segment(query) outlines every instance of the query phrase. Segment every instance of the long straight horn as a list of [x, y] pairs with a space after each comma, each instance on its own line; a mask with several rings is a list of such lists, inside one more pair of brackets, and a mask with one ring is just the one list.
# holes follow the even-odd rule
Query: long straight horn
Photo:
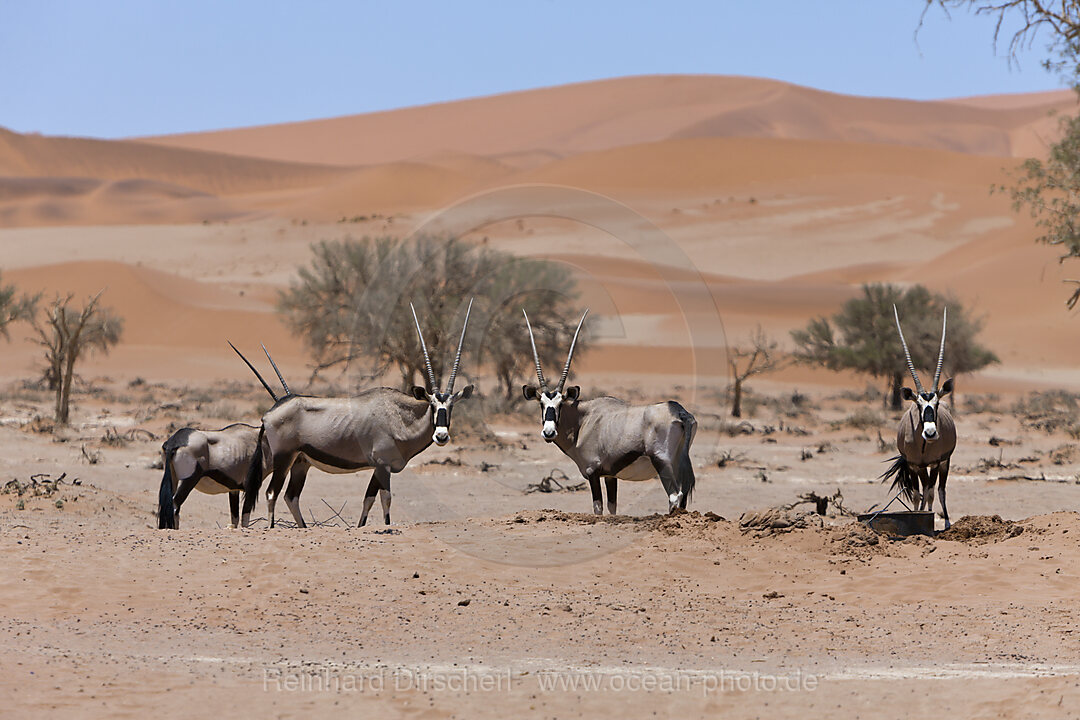
[[576, 343], [578, 336], [584, 321], [590, 309], [586, 309], [581, 318], [578, 325], [572, 340], [568, 354], [567, 360], [558, 386], [558, 391], [561, 392], [568, 377]]
[[911, 358], [910, 353], [902, 332], [896, 306], [893, 306], [896, 325], [904, 352], [907, 365], [910, 373], [913, 379], [917, 389], [921, 395], [924, 391]]
[[938, 360], [935, 372], [933, 386], [935, 394], [938, 389], [938, 385], [941, 374], [943, 363], [945, 347], [947, 316], [947, 305], [943, 312], [943, 321], [942, 334]]
[[459, 341], [459, 345], [448, 381], [446, 391], [444, 391], [448, 394], [452, 393], [455, 380], [459, 369], [461, 356], [466, 332], [473, 303], [473, 299], [471, 297], [466, 316], [463, 326], [462, 333]]
[[227, 340], [228, 344], [252, 371], [275, 402], [279, 399], [258, 371], [231, 342]]
[[537, 377], [541, 391], [547, 387], [547, 385], [542, 370], [540, 360], [538, 354], [532, 329], [526, 312], [523, 308], [523, 314], [524, 314], [528, 329], [534, 358]]
[[270, 355], [264, 344], [261, 344], [263, 350], [274, 370], [287, 396], [291, 395], [291, 391], [288, 386], [276, 364]]
[[429, 387], [431, 392], [437, 392], [437, 385], [431, 363], [428, 351], [416, 313], [413, 304], [409, 303], [411, 308], [422, 349], [429, 381]]

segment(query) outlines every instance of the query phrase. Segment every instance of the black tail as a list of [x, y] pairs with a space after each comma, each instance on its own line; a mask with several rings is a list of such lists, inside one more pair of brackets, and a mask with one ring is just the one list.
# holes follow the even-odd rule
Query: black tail
[[172, 462], [178, 446], [171, 443], [172, 438], [163, 445], [164, 473], [159, 492], [158, 529], [176, 529], [175, 516]]
[[680, 506], [684, 509], [691, 498], [696, 484], [696, 479], [689, 453], [691, 445], [696, 434], [697, 422], [693, 415], [680, 406], [677, 407], [677, 421], [683, 426], [684, 432], [683, 442], [677, 457], [676, 478], [679, 490], [683, 496]]
[[265, 428], [261, 425], [256, 447], [251, 460], [245, 480], [243, 503], [243, 516], [249, 516], [254, 509], [263, 478], [263, 444]]
[[892, 485], [890, 491], [896, 489], [900, 490], [904, 498], [910, 505], [914, 503], [916, 493], [919, 492], [918, 478], [916, 474], [912, 472], [910, 465], [902, 455], [897, 455], [887, 460], [893, 464], [878, 478], [884, 481], [892, 478]]

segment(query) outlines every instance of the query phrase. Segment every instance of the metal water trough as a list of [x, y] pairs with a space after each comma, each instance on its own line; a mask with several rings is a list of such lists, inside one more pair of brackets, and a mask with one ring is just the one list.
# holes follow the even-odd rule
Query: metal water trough
[[929, 511], [903, 511], [901, 512], [887, 512], [862, 514], [858, 516], [858, 521], [864, 523], [877, 532], [893, 536], [902, 536], [921, 535], [934, 536], [934, 513]]

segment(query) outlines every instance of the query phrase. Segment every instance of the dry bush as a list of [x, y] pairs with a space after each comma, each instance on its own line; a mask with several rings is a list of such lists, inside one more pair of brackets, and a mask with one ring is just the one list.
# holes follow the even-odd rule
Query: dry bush
[[963, 408], [967, 413], [976, 414], [984, 413], [995, 414], [1005, 414], [1009, 411], [1002, 402], [1000, 396], [996, 394], [968, 394], [963, 396]]
[[865, 430], [878, 429], [886, 422], [879, 412], [869, 407], [861, 407], [841, 421], [832, 423], [834, 429], [840, 429], [844, 427], [848, 427], [860, 430]]
[[1049, 434], [1060, 431], [1066, 432], [1075, 437], [1080, 434], [1080, 395], [1063, 390], [1035, 391], [1016, 401], [1012, 409], [1013, 414], [1019, 417], [1025, 427], [1040, 430]]

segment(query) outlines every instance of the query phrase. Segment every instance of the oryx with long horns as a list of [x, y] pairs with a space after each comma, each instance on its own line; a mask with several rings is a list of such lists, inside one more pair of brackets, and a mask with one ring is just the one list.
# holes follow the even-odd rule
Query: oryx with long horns
[[[258, 441], [259, 427], [241, 423], [235, 423], [219, 430], [204, 430], [188, 427], [177, 430], [162, 444], [163, 476], [159, 490], [158, 529], [178, 529], [180, 509], [193, 489], [208, 494], [229, 493], [231, 526], [237, 528], [240, 518], [240, 497]], [[260, 381], [275, 402], [280, 400], [266, 382], [259, 376]], [[305, 460], [299, 459], [292, 472], [307, 471], [302, 467]], [[255, 369], [230, 341], [229, 346], [254, 370]], [[264, 346], [264, 351], [277, 372], [277, 367]], [[278, 376], [288, 395], [288, 388], [278, 370]], [[269, 467], [262, 466], [263, 478], [269, 473]]]
[[909, 371], [916, 387], [916, 392], [905, 386], [902, 390], [903, 398], [913, 402], [899, 423], [897, 435], [898, 455], [890, 459], [893, 463], [883, 475], [882, 479], [893, 478], [892, 488], [899, 490], [915, 509], [933, 511], [933, 489], [937, 485], [946, 530], [950, 525], [946, 504], [946, 487], [951, 457], [956, 445], [956, 431], [954, 422], [947, 408], [940, 403], [941, 399], [953, 390], [953, 381], [950, 377], [939, 387], [944, 357], [947, 319], [947, 308], [943, 314], [941, 343], [931, 392], [924, 391], [903, 334], [898, 313], [894, 304], [894, 316]]
[[696, 482], [689, 454], [697, 426], [694, 416], [675, 400], [647, 405], [632, 405], [611, 396], [581, 401], [579, 386], [566, 387], [577, 339], [588, 312], [583, 314], [574, 334], [560, 380], [552, 389], [544, 377], [531, 324], [524, 310], [535, 362], [538, 386], [523, 385], [524, 398], [538, 401], [541, 409], [542, 436], [546, 442], [553, 443], [574, 462], [590, 484], [595, 515], [604, 513], [600, 481], [605, 480], [608, 513], [617, 514], [617, 480], [643, 481], [659, 477], [668, 499], [669, 511], [677, 507], [685, 509]]
[[[433, 442], [441, 446], [449, 442], [451, 413], [455, 402], [471, 397], [474, 387], [470, 385], [455, 393], [454, 389], [472, 305], [470, 300], [454, 362], [444, 391], [439, 390], [415, 309], [413, 315], [424, 356], [429, 388], [414, 386], [410, 394], [384, 387], [370, 389], [350, 398], [319, 398], [289, 394], [280, 400], [263, 416], [258, 447], [246, 480], [243, 520], [246, 527], [262, 478], [259, 468], [265, 457], [273, 476], [267, 489], [268, 517], [273, 527], [275, 502], [289, 469], [300, 456], [310, 464], [328, 473], [352, 473], [367, 469], [374, 470], [366, 492], [359, 526], [365, 525], [377, 493], [381, 498], [385, 524], [390, 525], [391, 474], [400, 472], [410, 460]], [[294, 470], [285, 493], [285, 500], [298, 526], [306, 526], [300, 511], [299, 498], [306, 480], [307, 466]]]

